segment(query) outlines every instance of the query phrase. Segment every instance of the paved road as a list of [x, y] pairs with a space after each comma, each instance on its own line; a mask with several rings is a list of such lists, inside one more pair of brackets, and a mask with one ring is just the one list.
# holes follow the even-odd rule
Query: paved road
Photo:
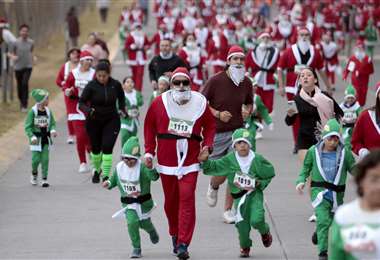
[[[108, 191], [90, 182], [90, 173], [82, 174], [77, 173], [78, 165], [75, 147], [65, 143], [66, 130], [63, 122], [58, 122], [59, 135], [51, 152], [49, 181], [52, 187], [45, 189], [31, 186], [29, 182], [31, 155], [28, 150], [0, 179], [0, 258], [67, 259], [127, 259], [131, 248], [124, 219], [112, 220], [111, 215], [120, 208], [118, 190]], [[290, 128], [286, 127], [283, 121], [286, 105], [285, 100], [276, 96], [274, 124], [276, 129], [272, 132], [265, 132], [263, 140], [258, 141], [258, 152], [273, 162], [276, 170], [276, 176], [265, 193], [267, 213], [267, 220], [270, 224], [274, 240], [272, 248], [264, 249], [256, 232], [252, 232], [253, 238], [253, 258], [258, 259], [315, 259], [318, 252], [309, 240], [314, 228], [314, 224], [308, 223], [307, 219], [312, 211], [307, 195], [300, 198], [295, 191], [294, 183], [300, 167], [296, 156], [291, 154], [292, 142]], [[192, 259], [237, 259], [239, 252], [237, 236], [234, 226], [222, 223], [222, 203], [218, 203], [217, 208], [210, 208], [206, 205], [205, 196], [209, 178], [200, 175], [197, 190], [197, 226], [190, 249]], [[163, 195], [160, 181], [152, 185], [152, 194], [158, 206], [152, 216], [161, 238], [159, 245], [150, 245], [147, 234], [142, 234], [142, 241], [143, 254], [146, 259], [174, 259], [170, 254], [171, 243], [167, 230], [167, 223], [163, 210]], [[126, 74], [126, 68], [121, 65], [114, 65], [113, 74], [120, 81]], [[343, 84], [339, 82], [335, 96], [340, 101], [343, 94]], [[347, 200], [351, 200], [354, 195], [351, 179], [349, 180]], [[120, 141], [114, 150], [114, 161], [118, 160], [120, 152]], [[146, 83], [143, 92], [146, 101], [150, 95], [150, 88]], [[374, 104], [374, 90], [369, 93], [370, 104]], [[380, 79], [377, 75], [371, 82], [371, 86]], [[380, 66], [376, 63], [376, 71], [380, 71]], [[122, 59], [119, 53], [115, 61]], [[147, 111], [144, 105], [143, 114]], [[222, 191], [220, 198], [224, 196]]]

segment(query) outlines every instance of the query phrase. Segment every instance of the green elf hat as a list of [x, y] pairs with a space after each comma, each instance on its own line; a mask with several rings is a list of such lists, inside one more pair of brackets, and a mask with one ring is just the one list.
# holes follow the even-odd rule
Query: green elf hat
[[43, 89], [33, 89], [31, 93], [31, 95], [38, 104], [43, 102], [48, 98], [49, 94], [49, 92], [47, 90]]
[[135, 136], [131, 136], [123, 146], [122, 151], [122, 155], [120, 156], [124, 157], [136, 159], [139, 159], [141, 155], [140, 152], [139, 139]]
[[344, 98], [353, 97], [356, 99], [356, 91], [354, 87], [353, 88], [352, 84], [349, 84], [346, 89], [344, 94], [345, 94]]
[[336, 118], [328, 120], [322, 131], [322, 139], [324, 139], [330, 136], [339, 136], [337, 137], [341, 138], [342, 129], [340, 123], [335, 119]]
[[237, 142], [242, 141], [246, 142], [250, 147], [251, 149], [252, 145], [252, 140], [253, 136], [252, 135], [247, 129], [241, 128], [236, 130], [235, 130], [232, 135], [232, 147], [234, 147], [234, 146]]

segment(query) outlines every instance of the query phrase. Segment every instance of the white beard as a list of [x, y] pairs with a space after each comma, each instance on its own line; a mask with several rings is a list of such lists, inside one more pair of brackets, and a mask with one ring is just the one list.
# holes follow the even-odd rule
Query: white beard
[[361, 61], [365, 56], [365, 52], [363, 51], [354, 51], [354, 54], [357, 59]]
[[172, 90], [171, 92], [173, 100], [178, 104], [180, 104], [185, 101], [189, 101], [191, 98], [191, 90], [183, 91]]
[[278, 29], [281, 35], [286, 38], [290, 35], [292, 30], [292, 26], [291, 22], [287, 21], [281, 21], [278, 25]]
[[230, 65], [228, 69], [229, 71], [230, 77], [236, 86], [240, 86], [238, 85], [244, 80], [245, 74], [245, 70], [244, 66], [242, 66], [239, 68], [235, 65]]
[[337, 48], [337, 45], [333, 42], [327, 43], [322, 41], [321, 43], [322, 47], [323, 53], [326, 58], [330, 58], [334, 56], [336, 52]]
[[303, 40], [297, 42], [297, 46], [298, 46], [302, 53], [303, 54], [305, 54], [310, 48], [310, 42], [308, 41], [301, 41]]

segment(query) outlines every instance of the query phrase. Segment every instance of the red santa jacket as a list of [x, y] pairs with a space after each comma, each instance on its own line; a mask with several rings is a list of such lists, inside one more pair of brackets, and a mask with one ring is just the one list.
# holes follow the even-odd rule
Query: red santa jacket
[[70, 97], [67, 103], [68, 119], [69, 121], [76, 120], [85, 120], [85, 116], [83, 112], [79, 109], [78, 102], [82, 92], [88, 82], [95, 78], [95, 70], [90, 67], [90, 70], [84, 73], [80, 71], [79, 66], [72, 70], [69, 75], [64, 86], [64, 90], [73, 87], [75, 88], [71, 92]]
[[207, 46], [208, 59], [211, 61], [211, 65], [216, 66], [225, 66], [226, 61], [227, 59], [228, 51], [229, 47], [227, 38], [225, 37], [223, 33], [218, 33], [211, 36], [208, 41]]
[[363, 149], [373, 150], [380, 147], [380, 126], [376, 122], [376, 118], [375, 111], [371, 110], [367, 110], [362, 112], [357, 120], [353, 131], [351, 143], [352, 145], [352, 149], [355, 154], [359, 155], [360, 150]]
[[192, 82], [196, 85], [201, 86], [203, 83], [203, 71], [202, 69], [205, 63], [206, 58], [202, 55], [202, 51], [201, 48], [197, 47], [193, 50], [186, 47], [186, 46], [182, 48], [181, 48], [179, 52], [178, 51], [178, 56], [185, 62], [189, 69], [189, 71], [192, 77]]
[[347, 63], [346, 67], [343, 73], [343, 79], [346, 80], [348, 76], [349, 73], [351, 73], [351, 82], [355, 87], [363, 86], [367, 87], [369, 82], [369, 79], [370, 75], [374, 73], [374, 69], [372, 61], [367, 55], [364, 57], [362, 61], [358, 60], [354, 55], [352, 56], [351, 56]]
[[291, 27], [282, 28], [280, 24], [278, 23], [279, 24], [273, 26], [272, 32], [271, 34], [273, 41], [277, 42], [277, 46], [282, 50], [288, 48], [290, 45], [295, 43], [297, 39], [297, 30], [295, 26], [291, 24]]
[[338, 58], [338, 47], [336, 43], [331, 41], [330, 43], [321, 42], [320, 44], [320, 48], [322, 56], [324, 61], [325, 69], [326, 71], [331, 72], [335, 71], [336, 67], [339, 63]]
[[[197, 172], [199, 169], [198, 157], [201, 146], [205, 146], [212, 147], [215, 133], [215, 120], [207, 104], [207, 100], [204, 96], [197, 92], [192, 91], [192, 97], [188, 104], [182, 107], [175, 104], [172, 100], [170, 91], [164, 93], [153, 101], [147, 112], [144, 124], [145, 152], [147, 156], [153, 157], [157, 153], [157, 159], [158, 163], [157, 170], [161, 173], [169, 175], [184, 175], [191, 172]], [[175, 123], [179, 121], [175, 117], [182, 119], [184, 114], [190, 115], [194, 124], [192, 129], [190, 138], [186, 139], [177, 139], [178, 134], [173, 133], [173, 129], [177, 129]], [[180, 151], [185, 159], [181, 163]], [[202, 145], [198, 139], [201, 135], [203, 139]], [[183, 129], [180, 125], [179, 129]], [[172, 120], [170, 118], [170, 113]]]
[[[247, 70], [251, 69], [251, 75], [256, 79], [258, 86], [266, 90], [271, 90], [275, 88], [275, 80], [274, 76], [277, 72], [277, 66], [280, 55], [279, 54], [279, 49], [272, 47], [267, 50], [267, 54], [265, 54], [266, 50], [262, 50], [257, 47], [248, 53], [245, 64]], [[258, 55], [265, 57], [265, 55], [267, 56], [265, 59], [265, 64], [261, 63]]]
[[135, 33], [136, 32], [131, 32], [127, 38], [125, 44], [125, 49], [127, 50], [128, 54], [128, 58], [127, 63], [132, 66], [142, 65], [146, 65], [145, 64], [147, 60], [146, 53], [146, 48], [148, 48], [150, 44], [148, 39], [146, 35], [144, 34], [140, 36]]
[[68, 61], [62, 65], [57, 76], [56, 81], [57, 86], [63, 89], [66, 81], [67, 80], [70, 73], [71, 72], [70, 67], [70, 61]]
[[[285, 87], [285, 91], [288, 93], [296, 94], [296, 84], [297, 76], [296, 72], [298, 68], [296, 65], [302, 65], [300, 54], [297, 45], [293, 44], [290, 48], [288, 48], [284, 51], [280, 57], [278, 65], [278, 69], [287, 70]], [[310, 57], [308, 61], [305, 65], [313, 68], [317, 70], [323, 70], [323, 61], [319, 51], [312, 45], [310, 47]]]

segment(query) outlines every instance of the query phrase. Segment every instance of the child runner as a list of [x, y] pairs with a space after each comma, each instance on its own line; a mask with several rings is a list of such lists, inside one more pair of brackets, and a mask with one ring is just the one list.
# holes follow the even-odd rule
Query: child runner
[[138, 137], [133, 136], [127, 140], [122, 149], [121, 160], [117, 165], [111, 177], [107, 180], [103, 182], [103, 187], [106, 188], [111, 189], [117, 186], [121, 194], [121, 201], [123, 209], [115, 213], [113, 217], [116, 217], [124, 213], [125, 215], [128, 227], [128, 231], [132, 244], [133, 249], [130, 258], [141, 258], [141, 245], [139, 228], [141, 228], [149, 234], [151, 242], [155, 244], [159, 242], [159, 236], [151, 220], [150, 215], [151, 211], [155, 208], [155, 204], [152, 199], [150, 188], [151, 181], [156, 181], [159, 177], [159, 176], [156, 170], [147, 168], [140, 160], [140, 149]]
[[336, 119], [330, 119], [325, 126], [322, 132], [322, 140], [308, 149], [306, 156], [304, 160], [303, 168], [297, 180], [296, 190], [302, 195], [306, 182], [309, 177], [311, 178], [311, 197], [312, 205], [315, 210], [316, 218], [316, 231], [313, 235], [312, 240], [314, 244], [318, 243], [319, 257], [320, 260], [327, 260], [328, 256], [327, 252], [328, 246], [328, 234], [330, 226], [332, 222], [334, 213], [338, 206], [342, 204], [344, 195], [347, 173], [350, 172], [355, 162], [354, 158], [349, 147], [344, 146], [341, 136], [341, 127]]
[[126, 110], [129, 116], [125, 117], [121, 117], [121, 147], [123, 147], [126, 141], [132, 136], [136, 136], [137, 134], [139, 123], [138, 119], [139, 115], [139, 109], [143, 104], [143, 98], [142, 93], [134, 89], [134, 82], [131, 76], [127, 76], [123, 81], [123, 87], [125, 98]]
[[234, 199], [234, 207], [237, 213], [235, 225], [238, 231], [240, 246], [240, 257], [249, 257], [250, 249], [252, 242], [250, 238], [250, 231], [252, 227], [260, 232], [262, 241], [265, 247], [269, 247], [272, 243], [272, 236], [269, 229], [269, 225], [265, 222], [264, 197], [263, 192], [275, 175], [274, 169], [271, 163], [262, 156], [252, 151], [252, 143], [254, 137], [248, 130], [240, 128], [234, 131], [232, 138], [234, 151], [229, 153], [221, 158], [216, 160], [207, 160], [209, 154], [206, 149], [202, 149], [198, 160], [202, 162], [203, 174], [217, 176], [227, 176], [228, 184], [231, 190], [231, 194]]
[[47, 179], [48, 175], [49, 155], [49, 145], [52, 145], [51, 137], [57, 137], [56, 129], [56, 123], [53, 115], [48, 107], [48, 99], [49, 93], [44, 89], [35, 89], [30, 93], [36, 102], [36, 103], [28, 112], [25, 122], [25, 133], [29, 139], [30, 149], [32, 152], [32, 175], [30, 181], [32, 185], [37, 185], [38, 167], [40, 163], [41, 165], [42, 174], [41, 187], [49, 187]]
[[344, 116], [342, 120], [343, 124], [343, 134], [342, 136], [344, 140], [345, 145], [351, 147], [351, 143], [352, 133], [355, 123], [361, 111], [361, 108], [359, 104], [356, 99], [356, 91], [354, 87], [350, 84], [349, 84], [346, 89], [345, 91], [344, 102], [341, 103], [340, 106], [344, 113]]
[[168, 90], [169, 90], [170, 84], [170, 78], [164, 75], [162, 76], [160, 76], [158, 80], [158, 89], [153, 91], [153, 92], [150, 99], [150, 104], [152, 103], [155, 98], [163, 93]]

